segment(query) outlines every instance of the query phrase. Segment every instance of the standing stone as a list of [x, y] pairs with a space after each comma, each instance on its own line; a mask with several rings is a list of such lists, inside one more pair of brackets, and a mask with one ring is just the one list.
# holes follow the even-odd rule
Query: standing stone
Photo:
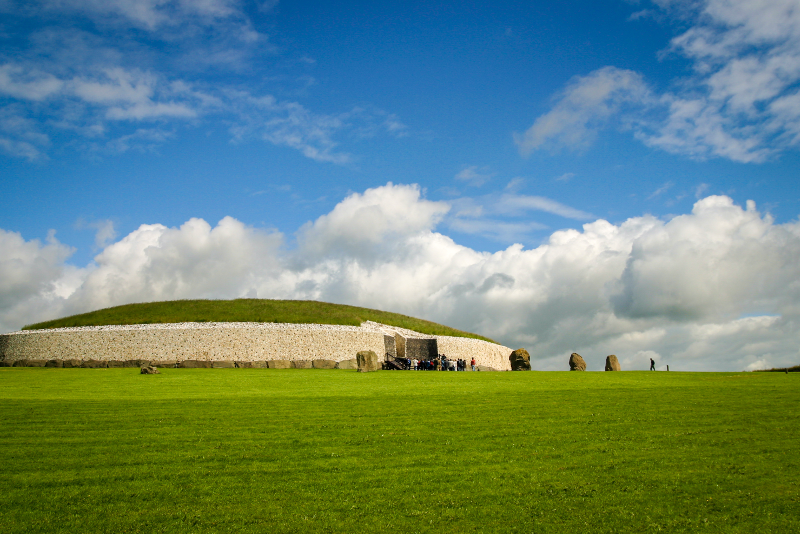
[[378, 360], [377, 356], [374, 351], [361, 351], [356, 354], [357, 358], [358, 372], [369, 372], [378, 370]]
[[570, 371], [586, 371], [586, 363], [580, 355], [576, 353], [572, 353], [569, 360]]
[[512, 371], [531, 371], [530, 358], [529, 354], [523, 347], [512, 352], [509, 358], [510, 363]]
[[605, 371], [621, 371], [621, 368], [617, 358], [615, 355], [609, 355], [606, 359], [605, 367]]

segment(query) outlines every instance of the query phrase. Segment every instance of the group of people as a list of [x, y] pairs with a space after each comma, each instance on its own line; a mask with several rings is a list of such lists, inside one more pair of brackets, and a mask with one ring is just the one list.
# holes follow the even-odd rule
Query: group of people
[[[426, 360], [419, 360], [415, 358], [410, 359], [406, 358], [400, 360], [404, 360], [405, 367], [410, 370], [424, 370], [447, 371], [466, 371], [468, 366], [467, 361], [463, 359], [448, 359], [445, 354], [440, 354], [437, 358]], [[476, 371], [476, 362], [473, 357], [470, 364], [472, 371]]]

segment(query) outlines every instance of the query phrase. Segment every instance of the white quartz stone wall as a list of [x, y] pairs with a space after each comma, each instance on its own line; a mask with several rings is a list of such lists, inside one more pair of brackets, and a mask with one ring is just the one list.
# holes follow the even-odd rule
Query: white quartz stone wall
[[[331, 325], [254, 323], [182, 323], [172, 324], [110, 326], [23, 331], [0, 335], [0, 359], [9, 362], [20, 360], [125, 360], [180, 361], [184, 360], [223, 361], [307, 360], [324, 359], [339, 361], [353, 359], [358, 351], [373, 350], [382, 361], [385, 351], [384, 334], [401, 330], [406, 336], [431, 337], [416, 332], [394, 328], [376, 323], [365, 323], [360, 327]], [[512, 349], [483, 341], [446, 336], [437, 336], [439, 351], [451, 358], [463, 358], [468, 361], [474, 356], [479, 364], [501, 369], [510, 369], [508, 357]]]

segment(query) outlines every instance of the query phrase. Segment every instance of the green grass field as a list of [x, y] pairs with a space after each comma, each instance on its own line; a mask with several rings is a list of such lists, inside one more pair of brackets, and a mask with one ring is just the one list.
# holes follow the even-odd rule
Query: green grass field
[[490, 339], [476, 334], [458, 330], [441, 324], [395, 313], [351, 306], [313, 301], [255, 299], [236, 299], [232, 300], [182, 300], [122, 305], [26, 326], [22, 329], [41, 329], [88, 326], [194, 322], [257, 322], [323, 324], [359, 326], [363, 322], [369, 320], [408, 329], [427, 334], [474, 338], [494, 342]]
[[0, 368], [0, 443], [3, 453], [0, 474], [0, 533], [304, 532], [717, 532], [800, 533], [800, 375], [776, 373], [571, 373], [567, 372], [487, 373], [383, 372], [363, 374], [340, 370], [162, 369], [161, 375], [143, 376], [135, 369], [74, 369]]

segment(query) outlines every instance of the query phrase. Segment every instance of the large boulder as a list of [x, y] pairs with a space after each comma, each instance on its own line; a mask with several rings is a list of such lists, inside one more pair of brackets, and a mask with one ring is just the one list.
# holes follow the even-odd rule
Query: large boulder
[[111, 360], [107, 361], [107, 366], [110, 368], [120, 368], [125, 367], [125, 361], [119, 360]]
[[263, 369], [269, 367], [267, 361], [259, 360], [260, 361], [256, 361], [248, 362], [252, 364], [252, 368], [259, 368]]
[[312, 363], [313, 368], [318, 369], [332, 369], [336, 368], [336, 361], [328, 359], [315, 359]]
[[609, 355], [606, 359], [605, 367], [605, 371], [621, 371], [620, 365], [616, 355]]
[[82, 367], [82, 360], [76, 359], [69, 359], [63, 361], [63, 367], [66, 368], [78, 368]]
[[236, 361], [235, 363], [235, 367], [238, 368], [252, 368], [254, 367], [253, 362], [247, 361]]
[[143, 366], [142, 368], [141, 366], [140, 374], [160, 374], [160, 372], [157, 367], [153, 366]]
[[86, 368], [107, 368], [107, 362], [102, 360], [86, 360], [82, 362], [81, 367]]
[[530, 355], [523, 347], [514, 351], [510, 354], [509, 359], [511, 366], [512, 371], [531, 371], [530, 359]]
[[495, 372], [498, 370], [490, 366], [478, 365], [476, 367], [477, 371], [482, 372]]
[[358, 368], [358, 364], [357, 359], [347, 359], [349, 360], [344, 360], [337, 362], [336, 368], [339, 369], [350, 370]]
[[586, 371], [586, 363], [580, 355], [576, 353], [572, 353], [569, 360], [570, 371]]
[[63, 361], [56, 359], [52, 359], [54, 360], [49, 360], [45, 365], [45, 367], [58, 368], [62, 368], [63, 366]]
[[272, 360], [267, 362], [269, 369], [288, 369], [292, 367], [292, 362], [288, 360]]
[[219, 368], [235, 368], [235, 363], [232, 361], [214, 361], [210, 362], [212, 363], [211, 367], [216, 369]]
[[358, 352], [356, 356], [358, 372], [369, 372], [378, 370], [378, 359], [377, 354], [373, 351], [370, 350]]
[[299, 369], [308, 369], [312, 368], [312, 362], [309, 360], [293, 360], [292, 363], [292, 368]]
[[124, 360], [124, 367], [129, 368], [134, 368], [149, 367], [152, 363], [148, 360], [144, 360], [137, 359], [133, 360]]
[[0, 367], [12, 367], [14, 366], [14, 362], [13, 361], [5, 360], [0, 360]]

